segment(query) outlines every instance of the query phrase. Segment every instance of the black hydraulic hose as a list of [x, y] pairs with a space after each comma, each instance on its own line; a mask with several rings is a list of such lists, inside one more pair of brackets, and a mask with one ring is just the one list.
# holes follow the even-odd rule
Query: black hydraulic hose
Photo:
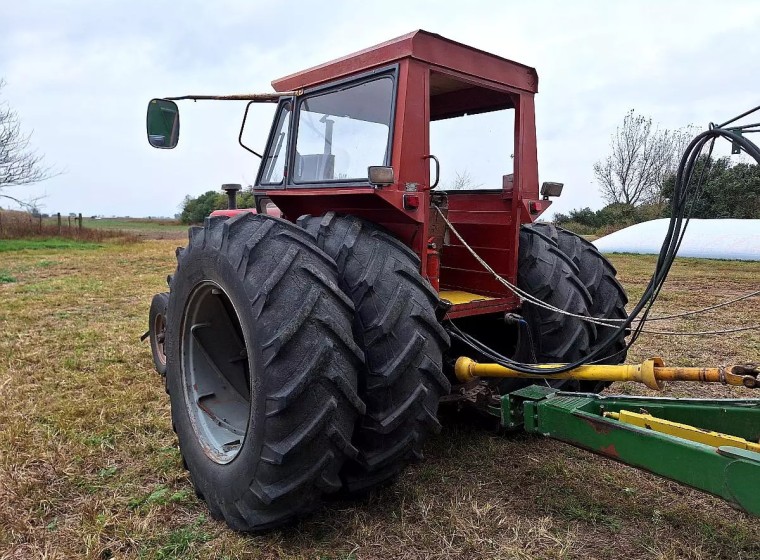
[[[705, 177], [709, 172], [709, 166], [715, 140], [723, 138], [737, 145], [760, 164], [760, 149], [752, 141], [733, 130], [712, 126], [710, 129], [699, 134], [690, 142], [682, 157], [677, 170], [672, 199], [672, 209], [667, 231], [661, 247], [655, 269], [640, 299], [626, 319], [604, 338], [604, 342], [586, 356], [575, 362], [554, 368], [539, 368], [507, 358], [459, 329], [453, 322], [449, 323], [450, 335], [496, 363], [522, 373], [548, 375], [560, 374], [606, 357], [605, 353], [620, 337], [630, 335], [630, 339], [626, 346], [626, 350], [636, 341], [663, 286], [683, 240], [690, 219], [689, 215], [695, 201], [699, 201]], [[692, 185], [692, 176], [704, 148], [709, 142], [710, 146], [707, 160], [700, 171], [698, 180]], [[758, 107], [728, 121], [724, 125], [734, 122], [740, 118], [760, 109]], [[631, 330], [631, 324], [641, 315], [638, 325]]]

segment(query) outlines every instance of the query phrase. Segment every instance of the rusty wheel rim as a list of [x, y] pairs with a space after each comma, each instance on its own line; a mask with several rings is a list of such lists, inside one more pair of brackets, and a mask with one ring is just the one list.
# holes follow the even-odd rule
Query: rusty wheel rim
[[159, 313], [154, 317], [153, 331], [155, 334], [155, 346], [156, 356], [158, 360], [162, 365], [166, 366], [165, 341], [166, 321], [164, 313]]

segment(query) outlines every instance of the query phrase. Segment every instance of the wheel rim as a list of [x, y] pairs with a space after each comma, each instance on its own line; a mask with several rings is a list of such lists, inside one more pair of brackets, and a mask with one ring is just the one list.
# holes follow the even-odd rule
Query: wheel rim
[[186, 409], [199, 442], [208, 457], [219, 464], [229, 463], [238, 455], [248, 430], [251, 402], [249, 365], [246, 347], [239, 318], [231, 299], [217, 283], [204, 282], [195, 287], [188, 300], [182, 327], [181, 365]]
[[166, 321], [164, 313], [159, 313], [154, 317], [153, 329], [155, 340], [155, 350], [156, 357], [161, 364], [165, 366], [166, 362], [165, 347], [164, 348]]

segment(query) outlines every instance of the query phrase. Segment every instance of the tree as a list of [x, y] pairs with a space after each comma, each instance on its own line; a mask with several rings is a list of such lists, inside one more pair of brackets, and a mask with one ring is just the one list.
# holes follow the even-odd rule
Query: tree
[[183, 223], [189, 224], [194, 223], [200, 223], [214, 210], [218, 209], [222, 201], [223, 194], [214, 190], [210, 190], [194, 198], [187, 195], [183, 201], [180, 219]]
[[[215, 190], [210, 190], [194, 198], [188, 195], [184, 199], [181, 205], [181, 212], [179, 216], [180, 221], [185, 224], [202, 223], [209, 214], [215, 210], [224, 209], [228, 208], [228, 199], [226, 194]], [[238, 194], [237, 205], [240, 208], [250, 208], [255, 206], [253, 191], [253, 186], [249, 186]]]
[[[9, 199], [23, 206], [29, 206], [30, 202], [23, 201], [3, 192], [5, 188], [33, 184], [49, 178], [55, 174], [51, 169], [43, 164], [43, 157], [30, 148], [31, 133], [27, 134], [22, 131], [20, 120], [17, 113], [11, 109], [7, 103], [0, 102], [0, 198]], [[6, 83], [0, 79], [0, 92]]]
[[620, 203], [635, 206], [645, 203], [660, 203], [661, 187], [666, 177], [673, 174], [680, 160], [681, 154], [693, 131], [690, 127], [673, 131], [653, 126], [652, 119], [637, 114], [632, 110], [625, 115], [622, 125], [617, 127], [616, 132], [612, 135], [610, 155], [594, 164], [594, 173], [604, 199], [610, 204]]
[[475, 189], [479, 188], [482, 184], [475, 184], [472, 176], [466, 168], [463, 172], [456, 171], [455, 176], [451, 184], [447, 186], [448, 189], [453, 190], [462, 190]]
[[714, 201], [712, 212], [714, 218], [732, 218], [755, 219], [760, 218], [760, 167], [756, 164], [739, 163], [729, 168], [710, 184], [710, 192]]
[[603, 234], [638, 223], [662, 217], [663, 213], [663, 206], [655, 204], [642, 204], [638, 206], [622, 203], [612, 203], [599, 210], [594, 211], [587, 207], [570, 210], [567, 214], [556, 213], [553, 218], [553, 223], [580, 234], [603, 233]]
[[[741, 163], [732, 166], [729, 157], [710, 159], [705, 154], [696, 162], [692, 177], [692, 186], [702, 177], [702, 187], [698, 196], [694, 197], [689, 204], [688, 211], [689, 216], [695, 218], [734, 218], [755, 219], [760, 218], [760, 165]], [[665, 213], [670, 214], [670, 200], [674, 189], [675, 177], [669, 176], [662, 185], [662, 196], [669, 203]], [[703, 171], [707, 165], [707, 171]]]

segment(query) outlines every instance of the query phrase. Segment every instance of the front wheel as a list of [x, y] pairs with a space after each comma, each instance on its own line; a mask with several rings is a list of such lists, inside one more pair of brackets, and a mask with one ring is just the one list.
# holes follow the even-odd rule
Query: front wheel
[[[591, 304], [591, 296], [579, 276], [577, 267], [557, 246], [554, 242], [532, 226], [523, 226], [520, 231], [518, 261], [517, 285], [540, 301], [575, 315], [588, 315]], [[522, 306], [521, 314], [525, 323], [521, 328], [515, 355], [518, 360], [527, 363], [564, 363], [577, 361], [588, 354], [596, 337], [596, 326], [580, 318], [544, 308], [538, 304], [526, 301]], [[501, 393], [507, 392], [530, 383], [522, 380], [505, 380], [500, 385]], [[550, 381], [551, 385], [566, 390], [576, 390], [580, 388], [578, 382], [570, 380], [562, 381]]]
[[[590, 314], [595, 318], [611, 320], [611, 324], [618, 325], [628, 316], [626, 309], [628, 299], [625, 290], [616, 277], [616, 269], [598, 250], [593, 244], [574, 233], [549, 223], [536, 223], [530, 227], [548, 237], [557, 244], [558, 248], [577, 266], [578, 276], [588, 291], [591, 299]], [[624, 362], [627, 354], [626, 333], [619, 333], [614, 340], [599, 363], [608, 364], [616, 364]], [[597, 326], [597, 335], [590, 349], [593, 350], [605, 343], [617, 330], [613, 327]]]
[[153, 296], [149, 312], [149, 338], [153, 362], [155, 370], [163, 377], [166, 373], [165, 334], [166, 326], [166, 316], [169, 298], [169, 293], [158, 293]]

